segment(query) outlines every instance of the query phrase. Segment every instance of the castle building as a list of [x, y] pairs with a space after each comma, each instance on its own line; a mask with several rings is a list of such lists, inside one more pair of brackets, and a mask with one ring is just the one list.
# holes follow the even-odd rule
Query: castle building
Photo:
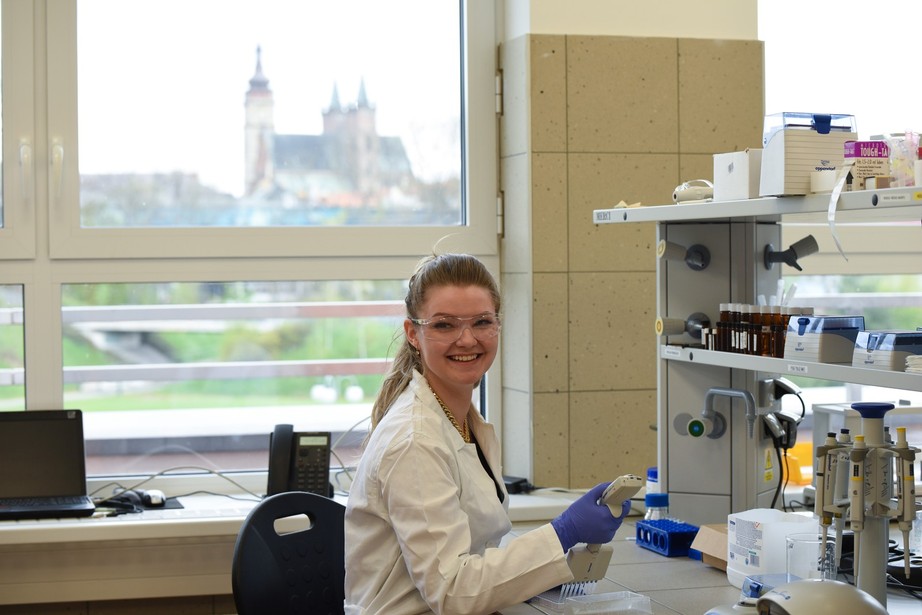
[[261, 49], [257, 48], [255, 73], [250, 80], [245, 102], [245, 196], [266, 200], [334, 207], [372, 207], [385, 205], [396, 190], [402, 193], [413, 192], [416, 184], [405, 148], [399, 137], [382, 136], [377, 133], [375, 106], [369, 102], [363, 79], [355, 105], [341, 105], [338, 89], [334, 83], [330, 105], [323, 113], [323, 133], [318, 135], [289, 135], [276, 133], [274, 125], [274, 98], [262, 66]]

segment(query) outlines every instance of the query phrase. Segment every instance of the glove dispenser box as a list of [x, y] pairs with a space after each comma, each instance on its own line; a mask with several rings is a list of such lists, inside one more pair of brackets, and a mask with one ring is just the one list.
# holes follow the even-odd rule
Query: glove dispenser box
[[810, 193], [810, 179], [813, 172], [827, 170], [837, 170], [843, 165], [845, 156], [845, 142], [858, 139], [853, 115], [784, 112], [766, 116], [764, 124], [762, 160], [760, 178], [760, 196], [806, 195]]
[[906, 360], [908, 356], [922, 355], [922, 331], [860, 331], [857, 336], [853, 354], [852, 365], [858, 367], [902, 372], [906, 370]]
[[851, 364], [858, 334], [865, 329], [864, 316], [792, 316], [789, 321], [785, 336], [784, 359], [839, 364]]

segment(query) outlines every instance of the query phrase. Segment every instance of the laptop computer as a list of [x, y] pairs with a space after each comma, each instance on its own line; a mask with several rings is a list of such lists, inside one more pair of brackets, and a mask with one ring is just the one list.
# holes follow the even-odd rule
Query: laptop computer
[[96, 508], [87, 493], [82, 414], [80, 410], [50, 410], [46, 411], [20, 411], [0, 412], [0, 519], [27, 519], [90, 516]]

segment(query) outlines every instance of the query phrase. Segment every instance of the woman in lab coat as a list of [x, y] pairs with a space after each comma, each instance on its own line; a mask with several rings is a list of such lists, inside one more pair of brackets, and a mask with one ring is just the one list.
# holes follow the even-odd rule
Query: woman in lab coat
[[498, 440], [493, 429], [472, 405], [472, 395], [497, 353], [501, 301], [495, 281], [480, 261], [468, 255], [444, 254], [423, 258], [410, 280], [406, 303], [405, 336], [372, 410], [371, 432], [351, 486], [345, 517], [346, 578], [345, 583], [345, 613], [394, 615], [490, 613], [572, 580], [565, 552], [577, 542], [609, 542], [619, 526], [628, 506], [618, 518], [596, 502], [605, 484], [596, 486], [552, 522], [498, 545], [511, 529]]

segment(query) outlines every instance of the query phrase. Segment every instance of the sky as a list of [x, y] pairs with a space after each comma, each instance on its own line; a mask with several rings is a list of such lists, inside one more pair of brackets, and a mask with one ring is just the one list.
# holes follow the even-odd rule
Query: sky
[[922, 132], [922, 110], [919, 61], [920, 53], [918, 26], [922, 21], [922, 3], [917, 0], [894, 0], [817, 2], [810, 0], [759, 0], [759, 38], [765, 42], [765, 112], [769, 114], [786, 111], [854, 114], [860, 139], [883, 133]]
[[368, 96], [377, 111], [378, 134], [403, 137], [416, 173], [425, 179], [443, 176], [458, 157], [451, 130], [459, 118], [459, 43], [457, 2], [441, 0], [144, 0], [78, 0], [78, 105], [81, 173], [150, 172], [197, 172], [204, 183], [239, 196], [243, 188], [244, 99], [256, 65], [256, 49], [261, 46], [263, 71], [274, 94], [276, 131], [285, 134], [320, 134], [323, 110], [328, 107], [336, 84], [342, 105], [354, 104], [363, 78]]

